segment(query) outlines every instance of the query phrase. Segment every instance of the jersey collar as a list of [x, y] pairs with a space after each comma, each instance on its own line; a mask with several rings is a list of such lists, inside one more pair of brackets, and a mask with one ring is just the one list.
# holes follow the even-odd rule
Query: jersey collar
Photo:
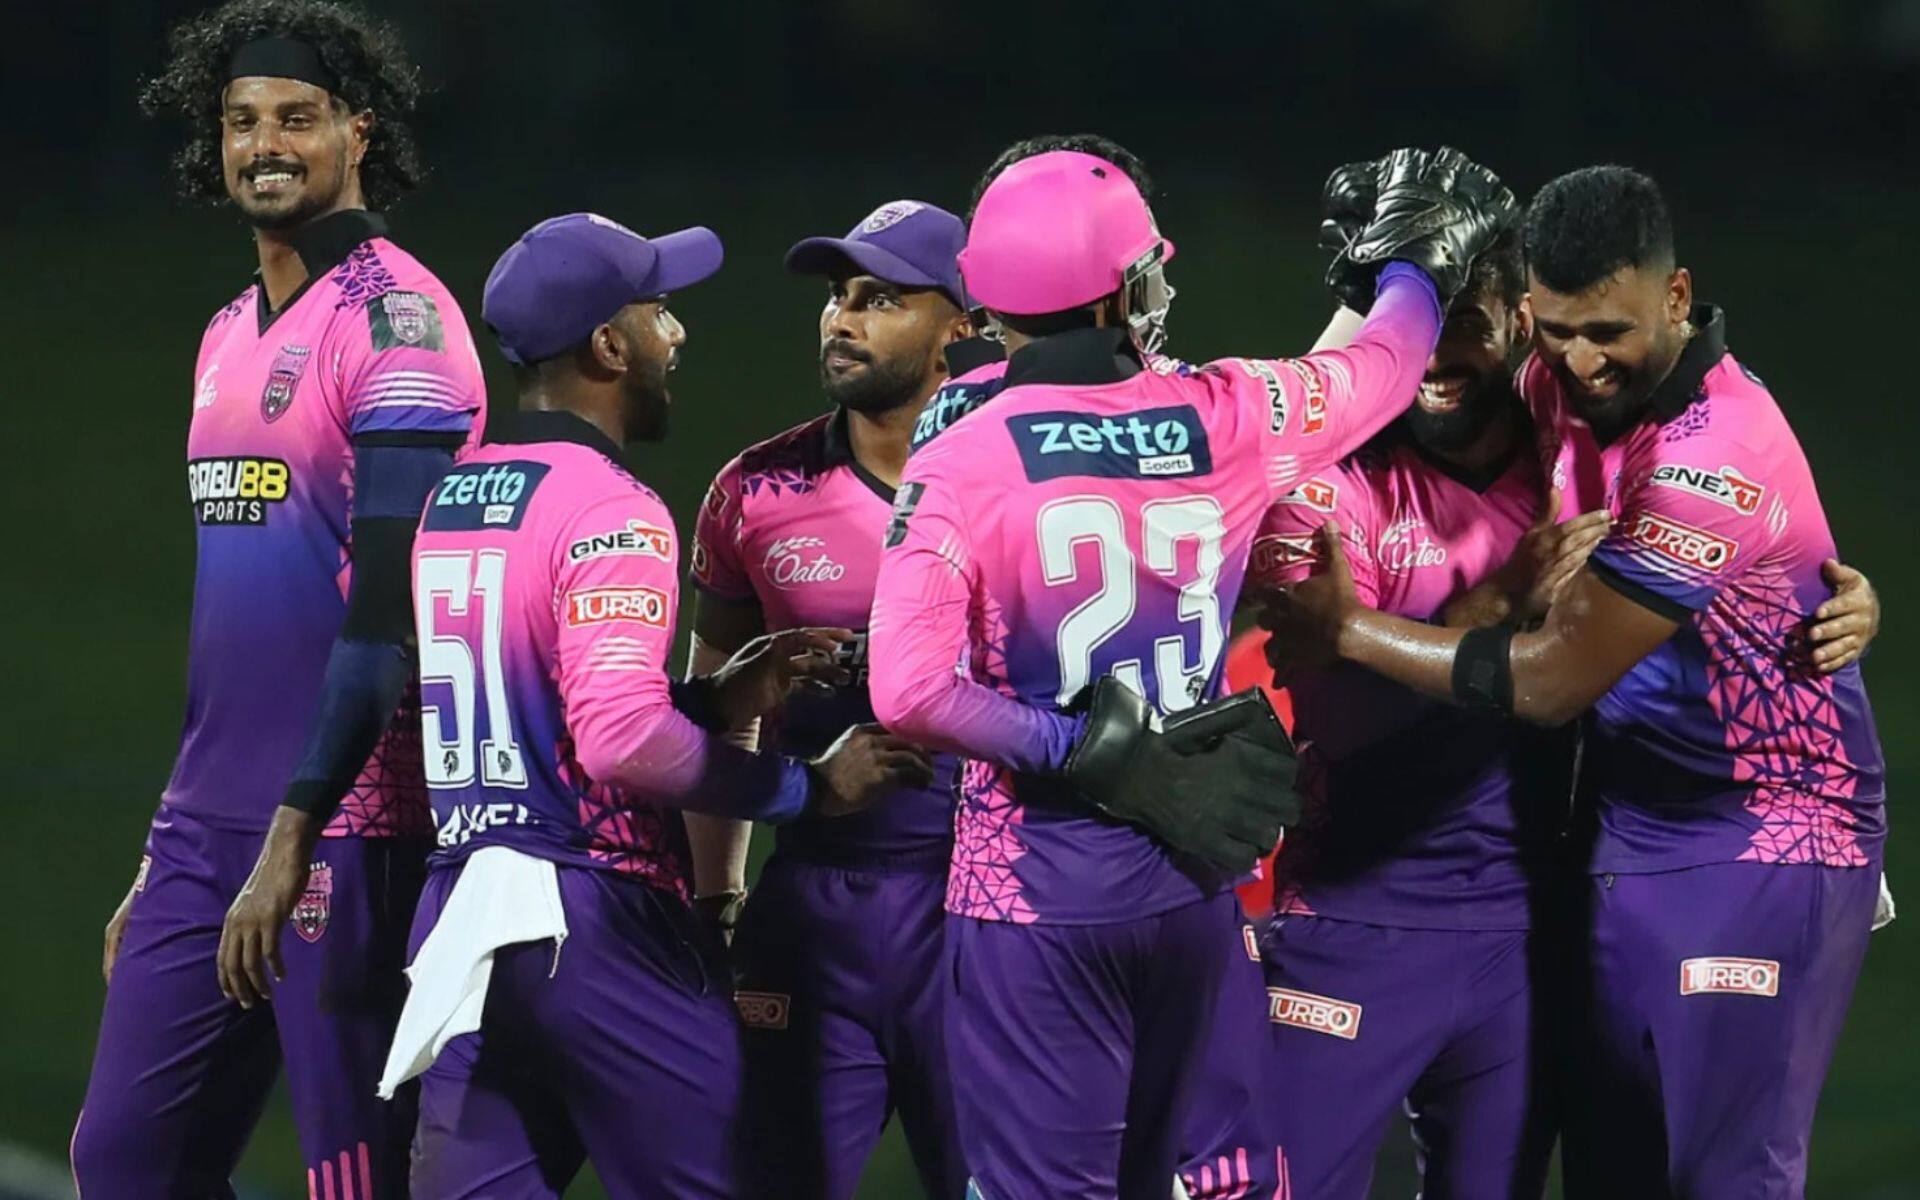
[[1074, 329], [1045, 337], [1025, 345], [1010, 358], [1005, 378], [1006, 388], [1029, 383], [1071, 386], [1095, 386], [1120, 382], [1145, 369], [1128, 331], [1123, 328]]
[[263, 335], [274, 321], [293, 306], [319, 278], [343, 261], [360, 245], [374, 238], [388, 236], [388, 227], [383, 215], [361, 209], [346, 209], [321, 217], [291, 232], [286, 238], [306, 268], [307, 278], [278, 309], [269, 310], [258, 271], [254, 276], [259, 332]]
[[1696, 331], [1668, 375], [1648, 398], [1647, 407], [1656, 420], [1663, 423], [1680, 415], [1693, 403], [1707, 375], [1727, 353], [1724, 309], [1705, 303], [1694, 306], [1690, 317]]
[[585, 419], [570, 412], [555, 410], [520, 410], [488, 422], [485, 441], [496, 444], [533, 444], [559, 442], [580, 445], [596, 451], [630, 474], [624, 462], [621, 447]]
[[867, 487], [890, 505], [895, 501], [895, 490], [860, 463], [853, 451], [848, 426], [850, 418], [845, 406], [838, 406], [821, 430], [821, 461], [824, 468], [846, 467]]
[[1005, 360], [1004, 346], [999, 342], [983, 337], [976, 336], [951, 343], [944, 349], [949, 378], [966, 374], [990, 363]]

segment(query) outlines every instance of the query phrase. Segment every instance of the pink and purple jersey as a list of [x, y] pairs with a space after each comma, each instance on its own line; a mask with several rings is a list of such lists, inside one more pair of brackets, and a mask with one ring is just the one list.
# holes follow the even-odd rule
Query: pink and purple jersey
[[[1393, 928], [1529, 929], [1529, 894], [1544, 853], [1565, 817], [1572, 747], [1554, 735], [1530, 730], [1502, 715], [1429, 699], [1363, 669], [1344, 664], [1289, 678], [1308, 804], [1302, 825], [1289, 830], [1276, 861], [1276, 912], [1322, 915]], [[1304, 579], [1314, 565], [1313, 533], [1329, 519], [1338, 521], [1361, 603], [1419, 621], [1439, 622], [1446, 603], [1485, 580], [1509, 558], [1537, 513], [1546, 484], [1532, 445], [1518, 446], [1510, 461], [1475, 475], [1430, 457], [1406, 439], [1368, 447], [1307, 481], [1268, 511], [1253, 547], [1248, 588], [1274, 589]]]
[[1438, 332], [1439, 307], [1425, 278], [1404, 269], [1390, 276], [1368, 323], [1350, 347], [1295, 360], [1225, 359], [1196, 368], [1165, 358], [1144, 366], [1120, 330], [1086, 330], [1043, 339], [1013, 356], [1000, 395], [910, 458], [886, 537], [871, 628], [873, 701], [880, 718], [903, 737], [966, 756], [947, 908], [958, 915], [1015, 922], [1104, 923], [1152, 915], [1212, 895], [1231, 881], [1191, 877], [1141, 831], [1094, 816], [1057, 778], [1080, 727], [1068, 709], [1094, 679], [1113, 673], [1165, 712], [1183, 710], [1214, 693], [1227, 629], [1259, 518], [1274, 500], [1367, 439], [1408, 404]]
[[[853, 456], [846, 430], [847, 415], [842, 411], [814, 419], [746, 450], [722, 469], [711, 486], [697, 520], [690, 575], [697, 587], [723, 600], [757, 602], [769, 631], [808, 626], [851, 628], [857, 637], [841, 658], [854, 676], [853, 684], [827, 695], [797, 691], [777, 717], [763, 722], [763, 741], [775, 742], [784, 753], [810, 758], [824, 752], [849, 726], [875, 720], [868, 693], [868, 625], [881, 549], [895, 490], [868, 472]], [[859, 814], [831, 819], [803, 818], [778, 829], [779, 848], [802, 856], [859, 862], [911, 857], [945, 862], [952, 840], [957, 759], [939, 756], [932, 787], [897, 791]]]
[[[450, 293], [427, 269], [385, 237], [385, 223], [375, 214], [348, 210], [313, 223], [293, 238], [310, 278], [277, 312], [269, 313], [258, 282], [215, 315], [205, 333], [197, 361], [188, 447], [188, 485], [198, 533], [185, 729], [164, 803], [228, 828], [265, 830], [311, 733], [329, 653], [342, 624], [350, 575], [354, 439], [396, 433], [476, 437], [483, 419], [485, 387], [465, 319]], [[327, 828], [329, 836], [424, 834], [428, 819], [410, 697]]]
[[963, 417], [991, 400], [1003, 388], [1007, 364], [1004, 358], [987, 362], [950, 378], [937, 389], [922, 408], [910, 437], [910, 453], [916, 452]]
[[1554, 457], [1556, 481], [1580, 508], [1608, 507], [1616, 522], [1589, 562], [1598, 577], [1647, 608], [1681, 622], [1673, 637], [1630, 670], [1596, 705], [1587, 726], [1582, 785], [1597, 797], [1601, 828], [1593, 869], [1617, 872], [1658, 871], [1732, 861], [1863, 866], [1884, 835], [1884, 764], [1858, 665], [1824, 676], [1809, 665], [1807, 632], [1813, 612], [1829, 595], [1820, 566], [1837, 552], [1807, 461], [1782, 412], [1761, 381], [1726, 351], [1723, 314], [1704, 306], [1694, 313], [1698, 333], [1649, 402], [1652, 414], [1603, 447], [1576, 414], [1556, 375], [1536, 357], [1524, 366], [1519, 383]]

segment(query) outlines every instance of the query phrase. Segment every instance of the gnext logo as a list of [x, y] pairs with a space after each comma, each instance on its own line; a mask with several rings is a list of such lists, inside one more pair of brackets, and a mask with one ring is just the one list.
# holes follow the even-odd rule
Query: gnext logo
[[1192, 406], [1180, 405], [1105, 416], [1076, 412], [1043, 412], [1011, 417], [1008, 421], [1030, 482], [1073, 476], [1144, 479], [1208, 474], [1212, 466], [1206, 432]]

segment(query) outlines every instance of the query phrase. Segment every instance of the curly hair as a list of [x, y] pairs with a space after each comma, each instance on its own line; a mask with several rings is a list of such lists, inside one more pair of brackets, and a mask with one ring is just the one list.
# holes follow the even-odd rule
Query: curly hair
[[173, 158], [178, 192], [189, 200], [219, 203], [228, 199], [222, 166], [221, 102], [228, 62], [239, 47], [261, 37], [288, 36], [311, 44], [340, 83], [335, 97], [352, 112], [373, 112], [375, 119], [359, 170], [363, 193], [370, 208], [387, 209], [421, 181], [425, 172], [412, 131], [406, 122], [422, 92], [419, 75], [394, 29], [337, 0], [229, 0], [225, 4], [177, 24], [170, 33], [171, 60], [163, 71], [145, 83], [140, 98], [141, 110], [149, 116], [174, 115], [188, 127], [188, 140]]
[[1674, 235], [1666, 204], [1657, 184], [1649, 177], [1624, 166], [1608, 165], [1583, 168], [1554, 179], [1538, 191], [1525, 216], [1525, 251], [1528, 267], [1548, 288], [1563, 294], [1578, 294], [1625, 267], [1651, 267], [1671, 271], [1674, 260]]
[[1154, 192], [1154, 184], [1143, 163], [1136, 155], [1111, 140], [1096, 134], [1071, 134], [1067, 135], [1041, 135], [1015, 142], [1003, 150], [977, 180], [970, 198], [968, 216], [970, 220], [988, 186], [1002, 173], [1013, 164], [1043, 153], [1071, 151], [1094, 155], [1118, 166], [1133, 182], [1144, 200], [1151, 202]]

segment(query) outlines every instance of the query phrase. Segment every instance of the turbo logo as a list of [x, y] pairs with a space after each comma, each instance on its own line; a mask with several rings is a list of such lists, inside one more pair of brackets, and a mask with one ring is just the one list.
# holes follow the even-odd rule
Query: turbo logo
[[632, 622], [664, 628], [667, 624], [668, 604], [667, 594], [657, 588], [641, 587], [605, 587], [584, 589], [566, 593], [566, 624], [571, 628], [611, 622]]
[[1268, 987], [1269, 1015], [1272, 1023], [1286, 1025], [1347, 1040], [1356, 1040], [1363, 1009], [1360, 1005], [1306, 992], [1283, 988]]
[[1688, 567], [1714, 572], [1725, 566], [1739, 549], [1737, 542], [1653, 513], [1641, 513], [1629, 533], [1631, 539], [1657, 554]]
[[1778, 995], [1781, 971], [1778, 961], [1732, 957], [1701, 957], [1683, 960], [1681, 964], [1680, 994], [1684, 996], [1713, 993], [1738, 994], [1772, 998]]

